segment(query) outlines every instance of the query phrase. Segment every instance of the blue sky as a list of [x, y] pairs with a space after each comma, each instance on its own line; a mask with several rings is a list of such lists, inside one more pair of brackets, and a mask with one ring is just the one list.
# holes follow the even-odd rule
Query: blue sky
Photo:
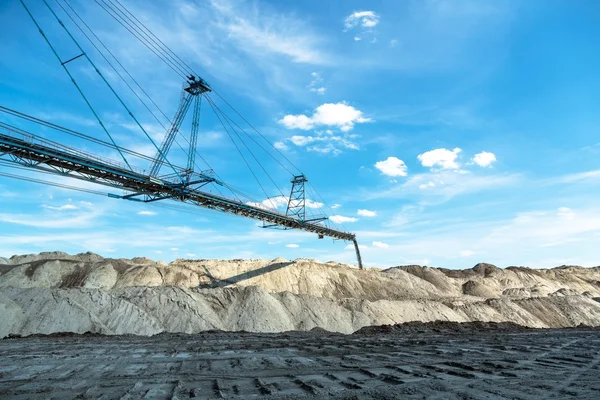
[[[519, 265], [546, 267], [564, 264], [599, 265], [597, 246], [600, 235], [600, 111], [600, 53], [596, 42], [600, 34], [600, 4], [595, 1], [480, 1], [474, 0], [253, 2], [176, 0], [150, 2], [126, 1], [128, 8], [245, 116], [305, 174], [332, 209], [334, 225], [357, 233], [366, 266], [420, 264], [463, 269], [483, 260], [500, 266]], [[312, 258], [355, 263], [354, 252], [343, 243], [317, 239], [310, 233], [259, 229], [256, 222], [209, 211], [137, 204], [0, 177], [0, 256], [54, 250], [76, 253], [90, 250], [108, 257], [146, 256], [167, 261], [177, 258]], [[103, 132], [18, 1], [7, 0], [0, 3], [0, 104], [106, 139]], [[175, 113], [183, 81], [91, 2], [70, 1], [130, 72], [134, 74], [168, 116]], [[152, 156], [153, 148], [83, 59], [69, 66], [120, 145]], [[266, 199], [217, 121], [202, 110], [199, 151], [224, 180], [261, 200]], [[81, 43], [156, 141], [163, 131], [83, 38]], [[78, 54], [42, 4], [27, 1], [64, 60]], [[119, 156], [33, 126], [21, 125], [37, 134], [111, 158]], [[266, 156], [262, 163], [285, 194], [290, 190], [289, 174]], [[262, 180], [269, 197], [280, 193], [264, 176]], [[185, 159], [174, 150], [171, 161], [183, 165]], [[23, 122], [1, 115], [2, 121], [17, 125]], [[55, 177], [62, 183], [90, 186]], [[0, 172], [16, 172], [0, 165]]]

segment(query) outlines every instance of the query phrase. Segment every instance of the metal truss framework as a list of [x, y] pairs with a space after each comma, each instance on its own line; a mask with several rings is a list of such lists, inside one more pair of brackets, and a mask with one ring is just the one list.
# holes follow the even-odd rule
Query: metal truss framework
[[198, 133], [200, 108], [202, 96], [203, 94], [212, 91], [207, 83], [201, 78], [196, 78], [194, 75], [187, 77], [187, 85], [182, 92], [179, 106], [172, 121], [170, 128], [165, 136], [153, 163], [150, 170], [150, 176], [154, 177], [158, 176], [160, 168], [166, 162], [165, 158], [171, 147], [192, 102], [194, 102], [193, 113], [192, 126], [190, 138], [190, 145], [188, 157], [188, 167], [185, 174], [188, 181], [190, 180], [190, 174], [192, 174], [195, 161], [196, 145]]
[[211, 182], [222, 184], [209, 174], [195, 173], [189, 183], [182, 183], [176, 179], [165, 177], [157, 178], [140, 172], [132, 171], [116, 164], [49, 141], [22, 139], [0, 132], [0, 158], [7, 158], [11, 161], [25, 166], [87, 181], [123, 190], [126, 194], [109, 194], [110, 197], [132, 201], [151, 202], [159, 200], [170, 199], [210, 209], [263, 221], [264, 223], [278, 226], [285, 229], [297, 229], [315, 233], [321, 237], [325, 236], [353, 242], [359, 258], [359, 266], [362, 268], [355, 235], [351, 233], [332, 229], [320, 224], [256, 207], [198, 190], [203, 186]]
[[[118, 9], [127, 19], [116, 18], [117, 22], [132, 33], [131, 28], [147, 40], [134, 35], [139, 40], [181, 77], [186, 79], [179, 106], [160, 146], [157, 146], [146, 130], [87, 54], [46, 0], [42, 1], [81, 53], [65, 61], [61, 57], [24, 1], [20, 0], [22, 5], [111, 141], [112, 147], [118, 151], [125, 164], [120, 164], [53, 142], [6, 124], [0, 124], [0, 157], [25, 167], [95, 183], [122, 190], [122, 194], [108, 193], [109, 197], [141, 202], [151, 202], [170, 199], [214, 210], [263, 221], [263, 228], [296, 229], [316, 233], [321, 240], [325, 236], [353, 242], [360, 269], [362, 265], [359, 248], [354, 234], [330, 228], [321, 223], [328, 218], [324, 216], [307, 218], [305, 189], [306, 177], [302, 175], [293, 176], [292, 187], [285, 214], [247, 204], [203, 191], [206, 184], [227, 185], [214, 178], [214, 171], [194, 171], [202, 97], [213, 89], [120, 3]], [[156, 149], [158, 154], [151, 160], [149, 173], [133, 169], [123, 153], [133, 153], [117, 145], [92, 105], [68, 69], [67, 64], [82, 57], [87, 60]], [[186, 169], [171, 164], [167, 156], [177, 136], [193, 102], [193, 115]], [[145, 106], [144, 101], [119, 73], [73, 17], [77, 17], [114, 59], [118, 61], [71, 6], [65, 3], [72, 13], [59, 3], [60, 7]], [[223, 113], [207, 95], [206, 99], [233, 142], [225, 123], [233, 128], [227, 116], [223, 121], [218, 115]], [[127, 70], [119, 63], [126, 73], [147, 97], [148, 95]], [[162, 165], [166, 165], [173, 171], [168, 175], [160, 174]], [[245, 143], [244, 145], [264, 171], [268, 174]], [[253, 172], [252, 172], [263, 192], [268, 195]], [[103, 7], [114, 18], [118, 13], [113, 14]], [[132, 15], [136, 23], [126, 15]], [[237, 150], [246, 161], [237, 145]]]

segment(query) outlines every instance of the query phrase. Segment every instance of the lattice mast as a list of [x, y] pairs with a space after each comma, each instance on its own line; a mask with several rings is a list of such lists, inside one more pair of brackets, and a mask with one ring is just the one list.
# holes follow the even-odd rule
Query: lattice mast
[[167, 155], [191, 105], [194, 100], [192, 127], [190, 138], [190, 146], [188, 155], [187, 172], [187, 180], [193, 172], [195, 158], [197, 137], [199, 122], [201, 95], [211, 91], [207, 83], [201, 78], [190, 75], [181, 95], [179, 106], [172, 121], [170, 128], [164, 138], [160, 148], [155, 157], [155, 160], [150, 169], [150, 176], [157, 177], [161, 167], [165, 163]]
[[[333, 229], [321, 223], [326, 220], [325, 216], [307, 218], [305, 185], [308, 180], [303, 174], [293, 176], [291, 189], [285, 214], [221, 196], [206, 192], [201, 188], [210, 183], [224, 186], [223, 182], [194, 169], [196, 148], [198, 136], [201, 101], [204, 94], [212, 91], [209, 85], [201, 78], [193, 74], [182, 73], [183, 68], [178, 57], [172, 57], [170, 67], [186, 80], [178, 108], [161, 144], [157, 146], [149, 134], [80, 45], [46, 0], [42, 0], [76, 46], [80, 54], [65, 61], [60, 56], [24, 2], [19, 0], [94, 115], [125, 163], [126, 169], [99, 159], [95, 156], [38, 137], [36, 142], [17, 138], [12, 133], [12, 128], [7, 124], [0, 124], [1, 128], [9, 128], [9, 134], [0, 132], [0, 157], [8, 157], [11, 162], [32, 168], [120, 189], [127, 193], [120, 195], [108, 193], [109, 197], [141, 202], [150, 202], [171, 199], [218, 211], [260, 220], [264, 227], [272, 227], [280, 229], [297, 229], [316, 233], [321, 240], [324, 236], [353, 242], [359, 266], [362, 270], [362, 261], [356, 237], [353, 233]], [[68, 65], [78, 59], [86, 59], [91, 65], [157, 151], [148, 174], [135, 172], [123, 154], [127, 150], [118, 146], [69, 70]], [[176, 167], [166, 158], [192, 104], [194, 103], [187, 168]], [[169, 166], [175, 173], [170, 175], [158, 175], [163, 164]], [[207, 95], [207, 101], [213, 110], [222, 112], [211, 100]], [[37, 119], [46, 125], [52, 124]], [[23, 131], [27, 137], [31, 136]]]
[[286, 211], [286, 215], [294, 217], [303, 222], [306, 220], [306, 208], [305, 187], [305, 183], [308, 181], [305, 176], [302, 174], [297, 176], [294, 176], [291, 182], [292, 186], [288, 202]]

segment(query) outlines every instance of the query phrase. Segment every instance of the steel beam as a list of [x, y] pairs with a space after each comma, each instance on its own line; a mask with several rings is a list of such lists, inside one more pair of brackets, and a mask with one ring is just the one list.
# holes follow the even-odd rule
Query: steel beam
[[[27, 165], [35, 169], [41, 169], [84, 180], [133, 192], [137, 195], [146, 195], [151, 199], [164, 198], [170, 198], [190, 204], [231, 214], [243, 216], [290, 229], [302, 230], [324, 236], [354, 242], [356, 247], [360, 266], [362, 267], [354, 234], [329, 228], [320, 224], [297, 219], [280, 213], [248, 205], [241, 202], [214, 195], [197, 189], [192, 189], [179, 183], [175, 183], [139, 173], [89, 157], [80, 152], [64, 148], [58, 149], [43, 144], [33, 143], [8, 135], [0, 134], [0, 154], [7, 154], [22, 160], [21, 165]], [[129, 195], [111, 195], [110, 197], [133, 200]]]

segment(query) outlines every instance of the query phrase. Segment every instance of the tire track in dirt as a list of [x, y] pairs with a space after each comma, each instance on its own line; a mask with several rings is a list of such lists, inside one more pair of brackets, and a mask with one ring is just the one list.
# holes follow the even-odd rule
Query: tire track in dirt
[[343, 335], [283, 334], [278, 335], [221, 333], [193, 335], [160, 335], [152, 337], [38, 337], [0, 341], [0, 397], [11, 399], [44, 399], [49, 397], [99, 399], [180, 398], [240, 399], [250, 397], [274, 399], [294, 398], [345, 398], [354, 394], [362, 399], [390, 396], [449, 399], [458, 398], [597, 398], [600, 393], [600, 340], [596, 331], [566, 330], [513, 334], [509, 333], [433, 334], [348, 336]]

